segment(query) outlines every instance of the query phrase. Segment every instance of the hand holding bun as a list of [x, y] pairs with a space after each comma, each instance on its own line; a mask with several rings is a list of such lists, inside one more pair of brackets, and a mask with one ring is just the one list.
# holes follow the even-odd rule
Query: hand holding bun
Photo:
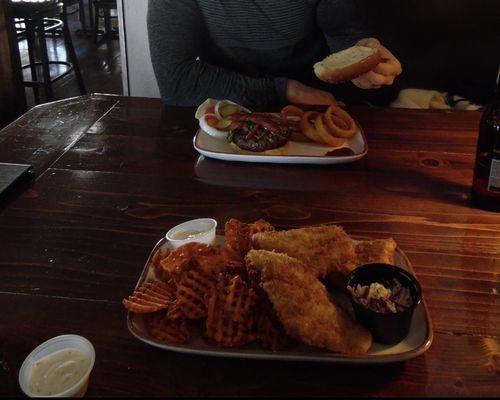
[[372, 38], [361, 39], [357, 44], [359, 46], [364, 46], [379, 50], [381, 57], [380, 62], [373, 69], [358, 77], [352, 80], [353, 84], [363, 89], [375, 89], [387, 85], [392, 85], [396, 77], [402, 73], [402, 66], [398, 59], [385, 47], [376, 39]]
[[336, 53], [331, 54], [323, 60], [314, 65], [314, 71], [317, 77], [323, 81], [335, 84], [351, 81], [357, 86], [364, 89], [377, 88], [383, 85], [391, 85], [394, 81], [395, 77], [402, 72], [401, 64], [393, 54], [376, 39], [371, 38], [361, 40], [354, 46]]

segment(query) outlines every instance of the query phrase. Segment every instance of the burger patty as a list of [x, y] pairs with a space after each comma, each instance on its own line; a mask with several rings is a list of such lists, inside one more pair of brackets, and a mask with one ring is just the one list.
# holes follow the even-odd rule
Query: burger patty
[[290, 131], [287, 129], [283, 129], [279, 124], [274, 121], [266, 120], [262, 119], [258, 122], [254, 121], [249, 115], [246, 120], [242, 121], [236, 127], [232, 129], [228, 139], [242, 149], [254, 152], [262, 152], [268, 150], [275, 149], [284, 146], [288, 141], [290, 137]]
[[247, 139], [248, 133], [241, 129], [235, 129], [233, 132], [233, 142], [239, 147], [245, 150], [256, 152], [261, 152], [281, 147], [287, 143], [288, 139], [283, 136], [274, 134], [273, 132], [268, 131], [264, 134], [260, 136], [255, 135]]

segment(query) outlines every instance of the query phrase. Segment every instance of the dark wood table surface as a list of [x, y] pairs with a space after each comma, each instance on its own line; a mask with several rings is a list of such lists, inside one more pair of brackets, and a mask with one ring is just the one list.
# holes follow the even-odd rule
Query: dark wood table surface
[[[469, 194], [480, 113], [352, 108], [351, 112], [364, 126], [370, 149], [368, 155], [356, 163], [339, 166], [306, 166], [232, 163], [199, 158], [191, 143], [197, 125], [192, 108], [163, 108], [159, 100], [95, 95], [38, 106], [0, 132], [0, 162], [33, 163], [37, 179], [0, 208], [0, 341], [3, 360], [0, 370], [0, 395], [21, 395], [17, 380], [19, 367], [31, 349], [55, 335], [73, 333], [85, 336], [94, 344], [97, 356], [87, 395], [92, 396], [236, 396], [317, 396], [500, 396], [500, 282], [500, 215], [471, 207]], [[405, 362], [383, 365], [336, 365], [213, 358], [162, 351], [139, 342], [128, 332], [121, 300], [130, 294], [154, 245], [170, 227], [188, 219], [207, 216], [217, 219], [221, 227], [231, 217], [249, 221], [263, 217], [280, 228], [326, 223], [339, 223], [351, 234], [378, 237], [393, 237], [407, 254], [422, 285], [434, 328], [434, 345], [421, 356]]]

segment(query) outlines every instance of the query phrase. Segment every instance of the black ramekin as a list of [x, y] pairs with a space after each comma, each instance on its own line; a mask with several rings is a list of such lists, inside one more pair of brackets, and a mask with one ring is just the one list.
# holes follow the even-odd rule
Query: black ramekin
[[[374, 342], [386, 344], [392, 344], [400, 342], [408, 335], [414, 310], [421, 301], [422, 297], [421, 286], [415, 277], [407, 271], [394, 265], [374, 263], [362, 265], [351, 272], [346, 279], [345, 288], [345, 292], [350, 299], [355, 313], [356, 319], [372, 332]], [[352, 295], [347, 289], [348, 285], [354, 287], [358, 284], [369, 286], [372, 283], [377, 282], [381, 284], [392, 281], [395, 277], [404, 286], [409, 288], [413, 303], [409, 308], [401, 312], [393, 313], [378, 313], [362, 305], [355, 301]]]

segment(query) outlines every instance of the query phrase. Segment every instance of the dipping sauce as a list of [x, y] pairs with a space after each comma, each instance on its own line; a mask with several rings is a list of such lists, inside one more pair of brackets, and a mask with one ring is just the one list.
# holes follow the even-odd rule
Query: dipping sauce
[[348, 148], [339, 148], [341, 149], [336, 149], [326, 153], [325, 156], [334, 156], [338, 157], [347, 156], [353, 156], [356, 154], [352, 149]]
[[171, 238], [174, 240], [187, 240], [195, 238], [200, 235], [205, 233], [205, 232], [193, 230], [185, 230], [187, 231], [182, 231], [174, 233]]
[[65, 391], [76, 385], [85, 375], [89, 369], [91, 361], [85, 353], [77, 349], [71, 348], [67, 348], [48, 355], [39, 360], [32, 365], [29, 380], [29, 389], [34, 395], [45, 396], [55, 395]]
[[393, 279], [392, 282], [383, 284], [376, 282], [372, 283], [368, 286], [358, 284], [354, 286], [348, 286], [347, 288], [352, 295], [354, 300], [358, 303], [369, 309], [378, 313], [396, 313], [404, 311], [412, 306], [412, 300], [409, 288], [403, 286], [397, 279]]

